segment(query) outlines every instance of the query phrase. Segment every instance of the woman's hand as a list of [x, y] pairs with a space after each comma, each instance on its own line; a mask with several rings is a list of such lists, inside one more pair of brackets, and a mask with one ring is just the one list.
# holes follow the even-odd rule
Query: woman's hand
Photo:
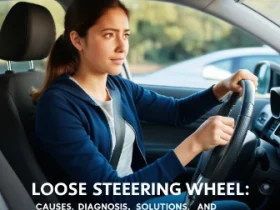
[[243, 80], [251, 80], [254, 84], [257, 90], [258, 80], [258, 78], [252, 73], [248, 70], [244, 69], [241, 69], [234, 74], [228, 78], [224, 80], [220, 81], [220, 82], [213, 86], [213, 92], [219, 101], [220, 100], [230, 91], [238, 92], [242, 92], [242, 88], [239, 84], [240, 81]]
[[[187, 165], [196, 155], [203, 151], [208, 150], [220, 145], [224, 145], [228, 144], [233, 134], [234, 128], [234, 119], [229, 117], [217, 116], [213, 116], [204, 122], [192, 135], [187, 138], [179, 145], [174, 149], [176, 155], [183, 166]], [[229, 91], [242, 92], [242, 87], [238, 84], [242, 80], [251, 80], [254, 84], [257, 89], [258, 82], [258, 78], [248, 70], [240, 70], [234, 74], [230, 77], [226, 79], [221, 81], [213, 86], [213, 91], [218, 100], [222, 99]]]
[[234, 128], [234, 119], [229, 117], [218, 116], [214, 116], [209, 118], [190, 136], [183, 141], [174, 151], [183, 166], [187, 165], [189, 161], [195, 157], [198, 154], [203, 151], [208, 150], [220, 145], [224, 145], [228, 144], [233, 134]]
[[214, 116], [209, 118], [193, 133], [191, 137], [192, 137], [193, 144], [199, 151], [203, 151], [208, 150], [220, 145], [226, 145], [230, 140], [233, 134], [234, 128], [234, 119], [230, 117], [216, 116]]

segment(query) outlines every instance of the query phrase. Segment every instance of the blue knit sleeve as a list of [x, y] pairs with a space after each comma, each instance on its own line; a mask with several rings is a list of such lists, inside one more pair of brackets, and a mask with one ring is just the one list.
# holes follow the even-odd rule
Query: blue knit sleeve
[[213, 86], [203, 91], [199, 92], [187, 97], [178, 99], [161, 95], [153, 91], [145, 89], [141, 86], [130, 81], [125, 79], [123, 79], [127, 87], [131, 89], [131, 93], [135, 103], [140, 120], [151, 122], [169, 124], [178, 127], [184, 126], [194, 121], [210, 110], [215, 106], [223, 102], [217, 99], [212, 90]]

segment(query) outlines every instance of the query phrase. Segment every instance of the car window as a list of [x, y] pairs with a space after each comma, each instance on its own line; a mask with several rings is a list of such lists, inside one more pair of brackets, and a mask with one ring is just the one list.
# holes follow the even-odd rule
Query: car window
[[264, 55], [260, 56], [254, 56], [240, 57], [239, 60], [238, 64], [237, 69], [242, 68], [248, 69], [249, 70], [253, 72], [254, 68], [259, 61], [262, 60], [266, 60], [275, 62], [280, 64], [280, 56], [269, 56]]
[[[279, 57], [278, 53], [268, 46], [266, 46], [260, 40], [217, 18], [188, 7], [180, 5], [163, 2], [135, 0], [122, 0], [128, 7], [131, 11], [130, 26], [131, 30], [130, 43], [130, 50], [127, 58], [133, 81], [140, 84], [203, 88], [209, 87], [221, 79], [219, 71], [226, 70], [232, 73], [241, 68], [248, 68], [251, 70], [255, 63], [270, 56]], [[205, 66], [207, 71], [214, 71], [211, 79], [202, 76], [210, 73], [204, 74]], [[250, 56], [255, 56], [254, 61], [246, 60]], [[241, 58], [246, 57], [238, 62], [237, 57]], [[215, 75], [220, 76], [215, 79]], [[227, 73], [222, 75], [228, 75]]]
[[[55, 22], [56, 28], [57, 38], [63, 31], [63, 23], [64, 19], [65, 11], [59, 3], [53, 0], [24, 0], [24, 2], [28, 2], [38, 4], [43, 6], [47, 8], [51, 13]], [[21, 1], [7, 1], [3, 0], [5, 1], [0, 1], [0, 29], [2, 25], [5, 18], [12, 6]], [[28, 61], [26, 62], [11, 62], [12, 68], [12, 70], [16, 72], [25, 71], [29, 69], [30, 69], [30, 62]], [[42, 59], [44, 60], [39, 60], [33, 61], [34, 68], [37, 70], [41, 70], [43, 71], [45, 70], [46, 62], [47, 59]], [[3, 60], [0, 60], [0, 73], [4, 73], [8, 68], [7, 67], [7, 62]]]

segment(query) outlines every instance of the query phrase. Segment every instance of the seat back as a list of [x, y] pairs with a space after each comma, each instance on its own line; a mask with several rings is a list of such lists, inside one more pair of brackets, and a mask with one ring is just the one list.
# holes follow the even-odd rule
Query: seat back
[[32, 200], [26, 190], [9, 164], [3, 155], [1, 151], [0, 152], [0, 172], [1, 170], [0, 177], [0, 209], [3, 210], [19, 210], [17, 209], [26, 210], [36, 210], [35, 206]]
[[[44, 73], [39, 71], [26, 69], [26, 72], [15, 73], [12, 71], [8, 71], [0, 77], [0, 149], [23, 184], [29, 194], [35, 203], [56, 203], [57, 199], [55, 195], [47, 196], [42, 195], [32, 196], [32, 183], [36, 183], [37, 186], [41, 186], [43, 183], [48, 182], [46, 178], [37, 162], [30, 143], [34, 137], [34, 125], [35, 107], [32, 103], [30, 93], [31, 87], [39, 88], [43, 85]], [[44, 7], [31, 3], [21, 2], [14, 5], [5, 19], [0, 34], [0, 59], [8, 61], [24, 61], [44, 59], [48, 54], [55, 40], [55, 26], [54, 21], [49, 11]]]

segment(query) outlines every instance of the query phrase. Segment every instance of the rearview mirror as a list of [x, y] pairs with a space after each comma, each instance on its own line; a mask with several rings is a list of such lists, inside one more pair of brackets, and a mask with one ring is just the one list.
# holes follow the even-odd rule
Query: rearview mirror
[[257, 92], [261, 94], [265, 94], [269, 92], [270, 85], [271, 73], [271, 67], [270, 62], [264, 61], [259, 63], [258, 63], [254, 70], [254, 74], [258, 77], [258, 87]]
[[230, 72], [224, 69], [219, 68], [213, 65], [208, 65], [204, 67], [202, 71], [202, 77], [206, 79], [213, 80], [222, 80], [227, 78], [232, 75], [231, 74]]

